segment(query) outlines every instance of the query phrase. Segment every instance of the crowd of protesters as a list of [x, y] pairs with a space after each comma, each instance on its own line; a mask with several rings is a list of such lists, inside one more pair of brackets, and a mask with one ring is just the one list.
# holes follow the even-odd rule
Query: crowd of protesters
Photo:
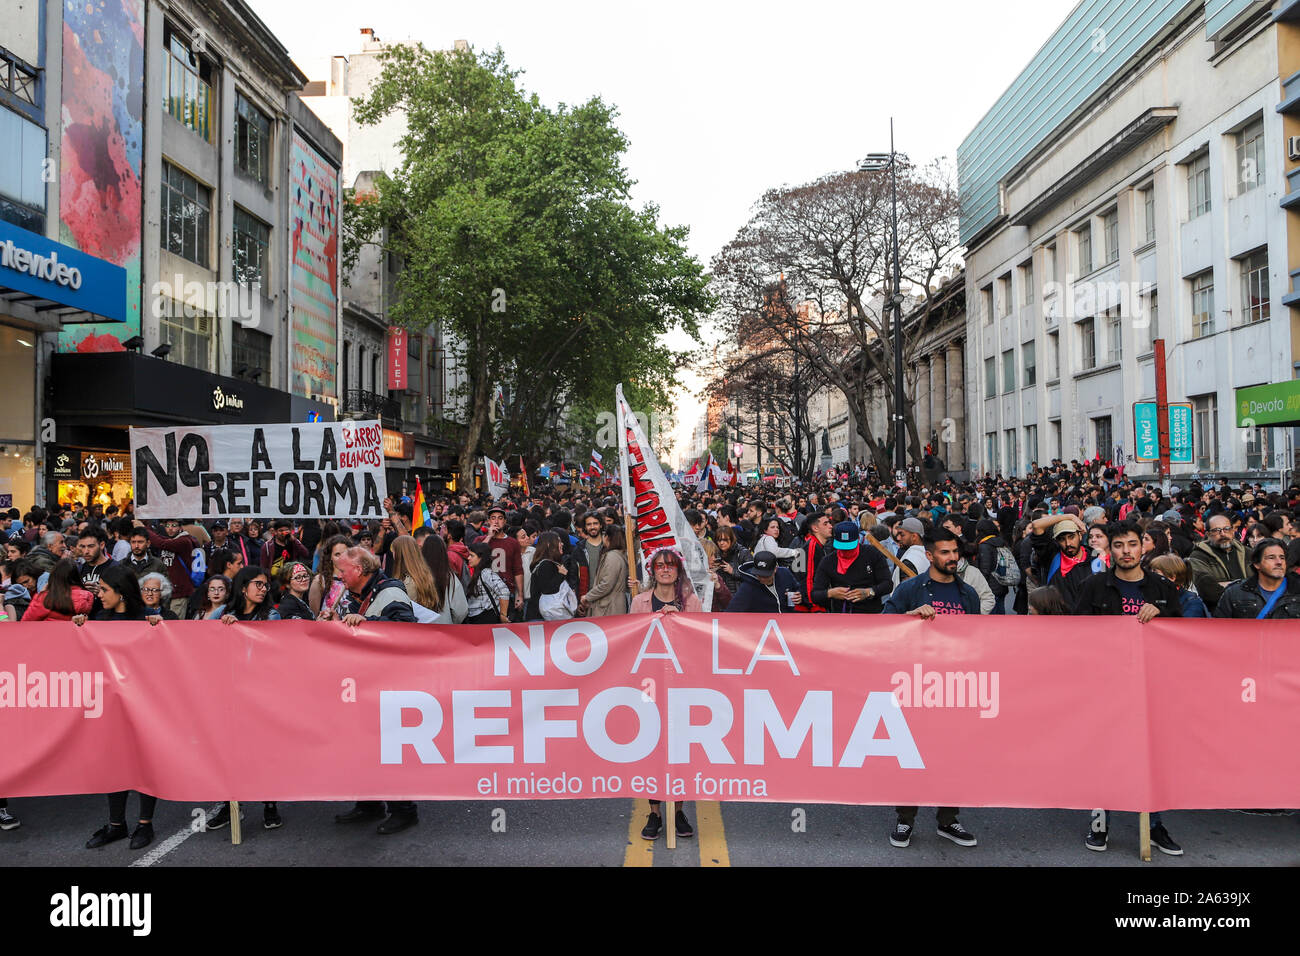
[[[1168, 489], [1131, 481], [1099, 462], [1054, 462], [1025, 476], [904, 488], [859, 469], [787, 487], [677, 488], [678, 501], [709, 559], [714, 613], [906, 614], [929, 620], [941, 614], [1132, 615], [1142, 624], [1160, 616], [1300, 620], [1300, 485], [1269, 493], [1258, 486], [1192, 483]], [[153, 528], [125, 510], [65, 507], [0, 514], [4, 621], [224, 621], [327, 620], [353, 625], [376, 620], [416, 623], [479, 624], [702, 609], [678, 549], [630, 553], [618, 489], [563, 487], [491, 501], [455, 493], [430, 500], [431, 526], [413, 521], [410, 499], [384, 501], [386, 517], [372, 522], [221, 520], [205, 523], [169, 520]], [[150, 845], [155, 798], [142, 793], [135, 828], [126, 825], [127, 791], [108, 795], [108, 823], [92, 835], [88, 848], [129, 837], [133, 850]], [[419, 822], [414, 802], [362, 802], [335, 818], [341, 825], [377, 820], [379, 833], [397, 833]], [[938, 833], [962, 847], [977, 844], [952, 807], [938, 808]], [[908, 846], [918, 808], [898, 807], [892, 845]], [[1152, 814], [1151, 841], [1165, 853], [1182, 854], [1158, 814]], [[1104, 813], [1084, 840], [1089, 849], [1105, 850], [1108, 830]], [[652, 802], [642, 837], [653, 841], [663, 828], [659, 803]], [[271, 830], [283, 825], [276, 803], [266, 802], [262, 825]], [[678, 837], [694, 835], [680, 804], [673, 822]], [[0, 798], [0, 830], [20, 825]], [[230, 824], [228, 806], [206, 822], [209, 830]]]

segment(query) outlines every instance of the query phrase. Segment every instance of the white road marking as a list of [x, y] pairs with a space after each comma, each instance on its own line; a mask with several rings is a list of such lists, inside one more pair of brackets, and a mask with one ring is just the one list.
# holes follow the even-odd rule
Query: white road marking
[[[181, 830], [152, 848], [143, 856], [128, 865], [132, 867], [148, 867], [153, 865], [178, 847], [197, 832], [207, 832], [202, 830], [196, 831], [188, 825]], [[215, 815], [224, 804], [219, 802], [207, 810], [207, 816]]]

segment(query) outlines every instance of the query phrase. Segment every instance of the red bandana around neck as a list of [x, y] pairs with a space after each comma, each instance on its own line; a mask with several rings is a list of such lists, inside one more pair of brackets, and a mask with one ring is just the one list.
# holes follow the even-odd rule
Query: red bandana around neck
[[849, 568], [858, 557], [860, 550], [860, 545], [850, 550], [836, 550], [837, 564], [837, 573], [841, 575], [846, 574]]

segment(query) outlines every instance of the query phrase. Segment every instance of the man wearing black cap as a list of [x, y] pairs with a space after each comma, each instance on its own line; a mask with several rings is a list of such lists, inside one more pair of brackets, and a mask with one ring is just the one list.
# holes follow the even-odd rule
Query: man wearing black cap
[[754, 561], [740, 567], [737, 574], [740, 584], [726, 610], [730, 612], [788, 613], [797, 610], [803, 599], [793, 574], [786, 568], [778, 566], [776, 557], [771, 551], [762, 551], [756, 555]]
[[811, 599], [837, 613], [880, 613], [885, 595], [889, 594], [893, 587], [890, 565], [880, 551], [871, 545], [860, 545], [860, 528], [853, 521], [844, 521], [834, 526], [832, 538], [833, 548], [820, 562], [815, 573]]

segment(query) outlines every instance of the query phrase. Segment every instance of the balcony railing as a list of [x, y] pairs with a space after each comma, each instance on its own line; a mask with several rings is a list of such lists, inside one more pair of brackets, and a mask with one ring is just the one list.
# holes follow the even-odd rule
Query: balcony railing
[[344, 412], [359, 414], [367, 418], [378, 418], [387, 429], [401, 430], [402, 426], [401, 404], [396, 400], [380, 394], [361, 389], [350, 389], [346, 392]]

